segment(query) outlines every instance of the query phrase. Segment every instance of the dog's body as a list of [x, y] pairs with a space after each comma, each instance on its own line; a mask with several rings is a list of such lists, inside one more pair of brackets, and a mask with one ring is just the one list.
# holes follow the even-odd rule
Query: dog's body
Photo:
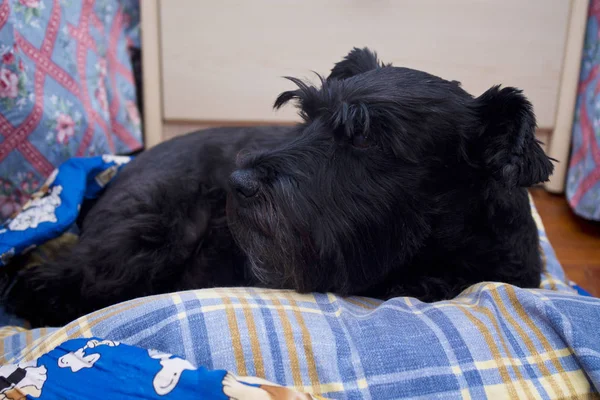
[[533, 137], [535, 122], [529, 102], [516, 89], [495, 87], [475, 99], [456, 84], [419, 71], [380, 65], [372, 52], [354, 49], [318, 89], [296, 80], [299, 90], [282, 93], [275, 106], [297, 98], [305, 122], [293, 128], [223, 128], [194, 133], [168, 141], [138, 156], [121, 172], [83, 220], [81, 240], [73, 251], [55, 263], [22, 271], [8, 297], [8, 307], [35, 324], [59, 325], [90, 311], [139, 296], [188, 289], [221, 286], [248, 285], [380, 297], [407, 295], [430, 301], [449, 298], [473, 283], [498, 280], [524, 287], [538, 287], [542, 268], [536, 227], [530, 213], [526, 187], [547, 179], [553, 167]]

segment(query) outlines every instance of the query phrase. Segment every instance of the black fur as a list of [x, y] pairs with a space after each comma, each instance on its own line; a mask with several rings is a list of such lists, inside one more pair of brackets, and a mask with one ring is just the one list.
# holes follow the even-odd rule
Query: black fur
[[483, 281], [503, 281], [523, 287], [538, 287], [542, 268], [536, 227], [531, 216], [525, 187], [547, 180], [553, 167], [534, 138], [535, 120], [530, 104], [518, 89], [494, 87], [475, 99], [455, 83], [420, 71], [383, 65], [371, 51], [355, 49], [317, 87], [289, 77], [299, 88], [280, 95], [275, 104], [279, 108], [292, 99], [298, 102], [304, 123], [292, 128], [228, 128], [203, 131], [170, 140], [140, 155], [118, 176], [83, 220], [83, 234], [74, 251], [55, 263], [22, 271], [8, 297], [8, 308], [37, 325], [59, 325], [93, 310], [135, 297], [178, 290], [219, 286], [247, 285], [380, 297], [407, 295], [430, 301], [453, 297], [469, 285]]

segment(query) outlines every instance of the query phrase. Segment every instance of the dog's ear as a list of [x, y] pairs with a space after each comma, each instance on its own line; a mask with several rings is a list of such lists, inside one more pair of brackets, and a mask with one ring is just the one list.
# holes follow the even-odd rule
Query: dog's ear
[[335, 64], [335, 65], [327, 79], [327, 80], [338, 79], [345, 79], [364, 72], [382, 67], [392, 65], [384, 65], [378, 60], [376, 52], [366, 48], [361, 49], [354, 47], [343, 60]]
[[547, 157], [534, 135], [536, 126], [536, 122], [531, 103], [524, 97], [521, 91], [515, 88], [494, 86], [474, 100], [476, 112], [483, 127], [480, 135], [476, 140], [475, 151], [479, 152], [486, 169], [491, 172], [494, 178], [500, 181], [510, 188], [515, 187], [528, 187], [548, 180], [553, 171], [552, 159]]
[[[310, 121], [318, 115], [318, 111], [322, 106], [322, 99], [319, 90], [314, 86], [306, 83], [297, 78], [287, 76], [285, 79], [289, 80], [297, 85], [299, 89], [282, 92], [277, 98], [274, 104], [274, 108], [278, 109], [287, 103], [292, 100], [296, 100], [299, 110], [299, 114], [303, 120]], [[323, 86], [327, 84], [324, 78], [317, 74]]]

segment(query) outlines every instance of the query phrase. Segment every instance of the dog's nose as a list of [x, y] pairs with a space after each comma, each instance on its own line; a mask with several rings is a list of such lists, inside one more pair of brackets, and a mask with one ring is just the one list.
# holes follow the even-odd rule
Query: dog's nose
[[241, 169], [233, 172], [230, 177], [230, 184], [233, 191], [238, 197], [243, 198], [249, 198], [254, 196], [258, 193], [260, 186], [259, 180], [257, 175], [254, 171], [247, 169]]

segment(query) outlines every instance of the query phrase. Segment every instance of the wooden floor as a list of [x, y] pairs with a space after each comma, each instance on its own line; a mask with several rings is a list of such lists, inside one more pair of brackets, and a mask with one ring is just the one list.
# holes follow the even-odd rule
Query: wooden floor
[[600, 223], [587, 221], [575, 215], [571, 210], [564, 195], [553, 195], [540, 188], [536, 188], [531, 191], [534, 201], [545, 226], [548, 237], [557, 254], [558, 258], [566, 272], [568, 277], [595, 296], [600, 297]]

